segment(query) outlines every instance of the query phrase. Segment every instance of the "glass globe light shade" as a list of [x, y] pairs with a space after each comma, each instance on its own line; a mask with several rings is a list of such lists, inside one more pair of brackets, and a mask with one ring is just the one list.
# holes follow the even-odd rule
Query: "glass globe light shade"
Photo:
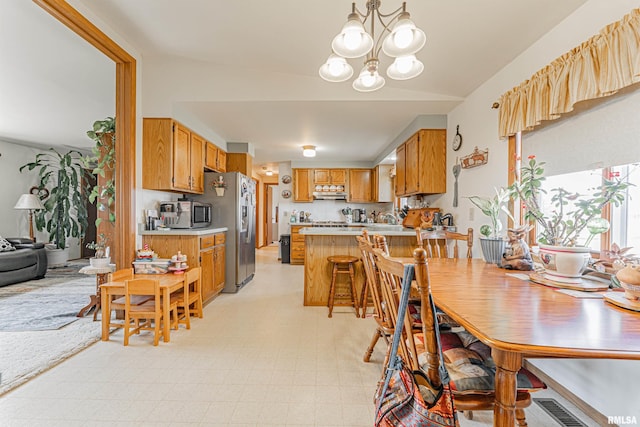
[[341, 82], [347, 80], [353, 76], [353, 69], [349, 63], [343, 58], [337, 55], [331, 54], [325, 63], [320, 67], [319, 74], [325, 80], [331, 82]]
[[316, 155], [316, 153], [315, 146], [311, 145], [306, 145], [304, 146], [303, 147], [303, 156], [306, 157], [315, 157]]
[[369, 70], [367, 66], [365, 66], [360, 73], [358, 78], [353, 82], [353, 88], [358, 91], [363, 92], [369, 92], [377, 90], [383, 87], [385, 83], [385, 80], [378, 72], [376, 68], [374, 71]]
[[382, 47], [383, 52], [387, 55], [393, 57], [403, 56], [413, 54], [419, 51], [426, 44], [426, 36], [424, 32], [415, 26], [415, 25], [410, 19], [409, 13], [403, 12], [394, 26], [390, 34], [387, 35], [383, 42]]
[[374, 43], [372, 37], [365, 31], [364, 27], [360, 21], [357, 14], [351, 13], [341, 32], [332, 40], [332, 49], [336, 54], [345, 58], [355, 58], [363, 56], [371, 50]]
[[409, 55], [396, 58], [392, 64], [387, 69], [387, 75], [394, 80], [407, 80], [416, 77], [421, 74], [424, 69], [423, 63], [416, 58], [415, 55]]

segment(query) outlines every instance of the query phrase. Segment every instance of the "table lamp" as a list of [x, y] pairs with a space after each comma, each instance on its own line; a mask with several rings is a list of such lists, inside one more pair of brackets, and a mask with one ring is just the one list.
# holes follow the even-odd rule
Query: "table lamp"
[[14, 207], [14, 209], [27, 210], [29, 211], [29, 235], [31, 240], [35, 242], [35, 239], [33, 227], [33, 211], [35, 210], [44, 209], [40, 199], [37, 195], [33, 194], [24, 194], [20, 196], [18, 201]]

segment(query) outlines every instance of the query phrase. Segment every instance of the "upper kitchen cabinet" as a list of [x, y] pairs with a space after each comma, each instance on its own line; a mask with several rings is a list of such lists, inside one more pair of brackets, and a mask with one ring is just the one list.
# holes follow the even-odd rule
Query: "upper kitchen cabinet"
[[200, 194], [204, 192], [204, 174], [205, 140], [175, 120], [167, 118], [143, 118], [143, 158], [145, 167], [143, 169], [143, 188], [147, 189]]
[[314, 169], [292, 169], [293, 177], [293, 196], [294, 202], [313, 202], [313, 190], [312, 181], [314, 173]]
[[391, 174], [393, 169], [393, 165], [377, 165], [372, 172], [372, 188], [373, 192], [372, 197], [372, 202], [393, 202], [394, 198], [393, 179], [392, 181]]
[[396, 149], [396, 196], [401, 197], [419, 194], [437, 194], [446, 192], [446, 129], [422, 129], [414, 134], [403, 144]]
[[252, 156], [246, 153], [227, 153], [226, 160], [226, 172], [239, 172], [249, 177], [251, 177], [253, 165], [253, 161]]
[[217, 172], [226, 172], [226, 152], [221, 149], [212, 143], [207, 141], [206, 145], [205, 168]]
[[349, 202], [355, 202], [368, 203], [373, 201], [372, 196], [372, 183], [373, 181], [371, 169], [349, 169]]
[[346, 177], [347, 173], [346, 169], [314, 169], [314, 183], [317, 185], [346, 185]]

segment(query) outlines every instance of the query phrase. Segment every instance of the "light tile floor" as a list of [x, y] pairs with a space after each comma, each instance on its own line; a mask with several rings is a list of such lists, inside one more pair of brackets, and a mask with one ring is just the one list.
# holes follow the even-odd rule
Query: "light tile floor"
[[[303, 268], [277, 262], [277, 246], [258, 250], [256, 277], [236, 294], [223, 294], [205, 307], [204, 318], [192, 320], [192, 330], [172, 331], [171, 342], [153, 347], [151, 334], [132, 337], [129, 347], [122, 346], [122, 331], [113, 332], [110, 342], [99, 342], [59, 365], [0, 398], [0, 426], [240, 426], [372, 426], [374, 410], [372, 398], [382, 367], [384, 345], [379, 342], [370, 363], [363, 363], [362, 358], [374, 330], [374, 322], [371, 318], [357, 319], [348, 308], [336, 307], [333, 319], [328, 319], [326, 307], [303, 307]], [[557, 424], [534, 404], [526, 411], [529, 426], [551, 426]], [[472, 422], [461, 417], [461, 426], [491, 426], [491, 412], [477, 412]], [[554, 397], [571, 409], [572, 407], [551, 391], [544, 391], [545, 397]], [[574, 409], [574, 413], [591, 426], [598, 425]]]

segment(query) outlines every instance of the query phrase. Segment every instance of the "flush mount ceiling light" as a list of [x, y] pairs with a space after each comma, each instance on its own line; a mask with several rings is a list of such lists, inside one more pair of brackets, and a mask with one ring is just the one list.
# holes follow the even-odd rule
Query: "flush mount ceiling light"
[[[406, 80], [416, 77], [422, 73], [424, 66], [416, 57], [415, 53], [422, 49], [426, 41], [426, 36], [424, 32], [416, 27], [406, 9], [406, 2], [399, 8], [388, 14], [381, 13], [379, 9], [382, 0], [368, 0], [366, 4], [367, 10], [366, 14], [359, 11], [352, 2], [352, 12], [348, 15], [348, 19], [341, 32], [333, 39], [332, 48], [333, 52], [325, 63], [320, 68], [319, 73], [322, 78], [330, 82], [342, 82], [348, 80], [353, 74], [353, 69], [345, 58], [358, 58], [366, 55], [363, 68], [352, 85], [355, 90], [363, 92], [374, 91], [383, 87], [386, 81], [379, 73], [379, 57], [381, 49], [388, 57], [395, 58], [394, 62], [387, 68], [387, 76], [396, 80]], [[382, 26], [380, 33], [376, 38], [375, 22], [378, 21]], [[364, 28], [368, 20], [370, 25], [369, 32]]]
[[271, 169], [267, 169], [267, 167], [265, 166], [262, 167], [263, 173], [267, 176], [271, 176], [273, 175], [273, 171]]
[[306, 145], [302, 147], [303, 149], [303, 156], [306, 157], [315, 157], [316, 155], [316, 147], [313, 145]]

